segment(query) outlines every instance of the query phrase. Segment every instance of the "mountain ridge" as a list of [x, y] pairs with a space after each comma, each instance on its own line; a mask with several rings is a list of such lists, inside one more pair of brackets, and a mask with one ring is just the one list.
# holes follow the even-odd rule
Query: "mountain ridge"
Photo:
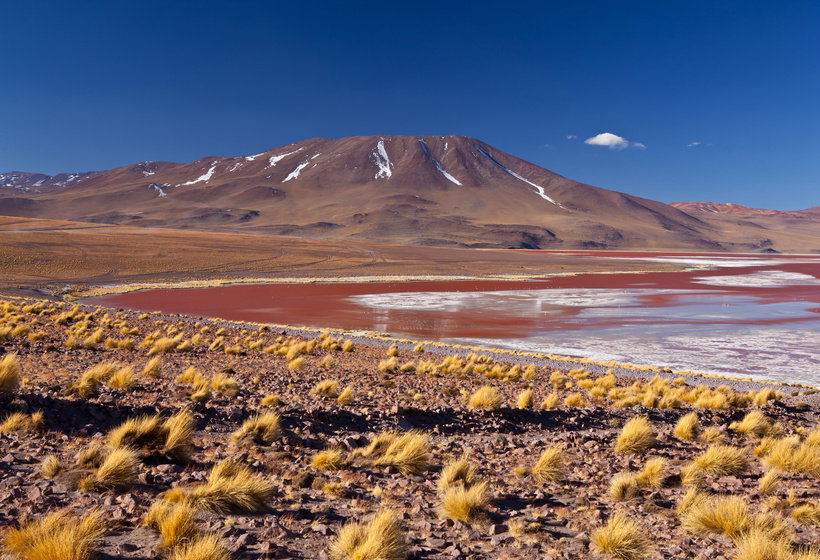
[[357, 239], [404, 244], [531, 249], [566, 248], [670, 248], [710, 250], [760, 250], [781, 245], [785, 251], [793, 244], [776, 242], [759, 230], [770, 226], [734, 224], [731, 236], [720, 230], [726, 226], [710, 212], [658, 202], [577, 182], [466, 136], [405, 136], [375, 135], [336, 139], [313, 138], [246, 156], [211, 156], [188, 163], [146, 161], [109, 170], [70, 175], [57, 180], [36, 174], [0, 174], [0, 214], [153, 227], [254, 232], [312, 238]]

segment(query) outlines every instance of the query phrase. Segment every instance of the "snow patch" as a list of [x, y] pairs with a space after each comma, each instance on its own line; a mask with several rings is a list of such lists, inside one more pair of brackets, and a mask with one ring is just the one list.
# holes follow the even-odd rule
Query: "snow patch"
[[215, 161], [212, 165], [210, 169], [204, 174], [194, 180], [190, 181], [177, 185], [178, 186], [186, 186], [194, 184], [200, 182], [206, 182], [210, 180], [219, 161]]
[[266, 152], [262, 152], [257, 154], [249, 156], [245, 156], [244, 160], [245, 159], [247, 161], [253, 161]]
[[462, 183], [461, 183], [451, 175], [444, 170], [438, 161], [433, 158], [429, 153], [426, 145], [424, 141], [420, 139], [419, 142], [420, 142], [425, 153], [433, 162], [438, 170], [446, 178], [457, 185], [462, 186]]
[[296, 150], [288, 153], [287, 153], [270, 157], [269, 159], [269, 163], [267, 167], [274, 167], [280, 161], [286, 157], [297, 153], [304, 148], [300, 148]]
[[282, 182], [283, 183], [293, 179], [297, 178], [302, 169], [309, 165], [310, 161], [306, 161], [298, 166], [295, 170], [290, 173]]
[[379, 169], [378, 173], [373, 177], [376, 179], [383, 177], [389, 179], [392, 175], [391, 163], [388, 158], [384, 145], [384, 140], [380, 139], [375, 150], [372, 154]]
[[150, 183], [147, 187], [152, 188], [158, 191], [158, 197], [163, 197], [167, 195], [167, 193], [165, 193], [163, 189], [166, 188], [170, 187], [172, 185], [162, 184]]
[[242, 166], [243, 162], [236, 162], [238, 163], [234, 163], [231, 167], [227, 169], [227, 172], [232, 172]]
[[483, 155], [493, 163], [512, 176], [532, 186], [536, 189], [539, 196], [551, 203], [564, 209], [564, 207], [546, 194], [544, 188], [526, 179], [520, 175], [505, 167], [493, 158], [478, 146], [476, 145], [476, 149]]

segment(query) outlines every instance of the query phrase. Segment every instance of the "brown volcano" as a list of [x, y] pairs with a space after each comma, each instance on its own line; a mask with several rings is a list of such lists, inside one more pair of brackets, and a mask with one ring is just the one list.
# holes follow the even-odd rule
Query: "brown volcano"
[[73, 175], [70, 183], [41, 175], [14, 173], [0, 175], [0, 214], [126, 225], [242, 232], [334, 239], [356, 239], [405, 244], [508, 248], [680, 248], [706, 250], [752, 250], [770, 247], [780, 250], [794, 250], [810, 242], [806, 250], [820, 249], [820, 227], [801, 232], [796, 240], [781, 231], [766, 232], [757, 224], [730, 223], [730, 233], [711, 213], [683, 211], [670, 205], [578, 183], [500, 151], [478, 140], [461, 136], [372, 136], [337, 139], [310, 139], [250, 156], [205, 158], [191, 163], [146, 162], [107, 171]]

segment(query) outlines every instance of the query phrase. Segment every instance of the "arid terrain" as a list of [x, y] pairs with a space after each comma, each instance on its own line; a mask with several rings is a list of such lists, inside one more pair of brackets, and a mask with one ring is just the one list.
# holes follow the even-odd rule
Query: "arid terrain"
[[[507, 558], [819, 558], [807, 548], [820, 540], [820, 435], [814, 388], [748, 384], [647, 370], [617, 377], [600, 368], [564, 367], [531, 356], [420, 346], [408, 341], [350, 339], [345, 333], [284, 333], [261, 326], [9, 298], [0, 303], [1, 364], [0, 515], [7, 551], [26, 559], [25, 550], [47, 550], [53, 539], [78, 539], [76, 546], [100, 558]], [[62, 510], [46, 527], [36, 522]]]

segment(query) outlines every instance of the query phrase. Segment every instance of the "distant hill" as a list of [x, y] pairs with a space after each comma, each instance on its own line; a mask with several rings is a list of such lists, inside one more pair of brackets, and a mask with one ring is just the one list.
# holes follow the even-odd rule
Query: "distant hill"
[[712, 211], [703, 211], [710, 203], [681, 203], [670, 205], [576, 182], [510, 155], [477, 140], [462, 136], [382, 136], [333, 139], [314, 138], [253, 155], [233, 157], [208, 157], [191, 163], [145, 162], [106, 171], [56, 176], [17, 172], [0, 174], [0, 214], [141, 226], [210, 230], [426, 245], [507, 248], [576, 249], [677, 249], [755, 251], [762, 250], [820, 250], [820, 225], [815, 214], [799, 232], [771, 231], [755, 217], [727, 221]]

